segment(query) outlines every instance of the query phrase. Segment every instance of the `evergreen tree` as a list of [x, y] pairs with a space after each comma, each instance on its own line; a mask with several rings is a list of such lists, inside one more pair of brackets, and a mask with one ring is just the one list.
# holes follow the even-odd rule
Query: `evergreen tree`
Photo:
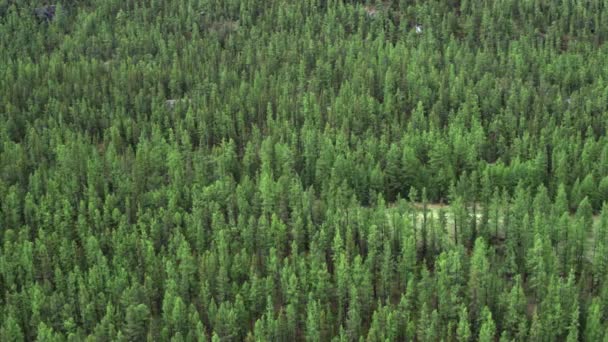
[[459, 319], [457, 330], [457, 337], [458, 341], [463, 342], [470, 341], [471, 337], [471, 330], [469, 322], [468, 313], [466, 307], [463, 306], [461, 309]]
[[469, 340], [505, 341], [606, 340], [608, 297], [608, 132], [606, 48], [608, 7], [601, 1], [272, 1], [76, 1], [60, 3], [0, 0], [0, 38], [0, 84], [0, 341], [49, 340], [301, 341]]
[[479, 341], [488, 342], [495, 340], [496, 331], [496, 327], [494, 322], [492, 318], [492, 314], [487, 307], [484, 307], [481, 313], [481, 326], [479, 332]]
[[468, 285], [470, 300], [471, 315], [475, 318], [480, 317], [481, 310], [488, 304], [488, 299], [490, 288], [490, 279], [491, 275], [490, 266], [487, 256], [487, 246], [483, 238], [479, 237], [475, 242], [475, 246], [473, 250], [473, 254], [471, 258]]

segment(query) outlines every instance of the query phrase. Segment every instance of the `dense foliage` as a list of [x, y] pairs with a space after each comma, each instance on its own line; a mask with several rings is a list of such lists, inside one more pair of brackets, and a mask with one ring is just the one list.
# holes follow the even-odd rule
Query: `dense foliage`
[[225, 0], [83, 0], [60, 3], [43, 19], [33, 11], [47, 2], [0, 0], [0, 341], [79, 341], [83, 340], [264, 341], [440, 341], [608, 341], [608, 44], [608, 4], [599, 0], [449, 0], [376, 2], [324, 0], [283, 1]]

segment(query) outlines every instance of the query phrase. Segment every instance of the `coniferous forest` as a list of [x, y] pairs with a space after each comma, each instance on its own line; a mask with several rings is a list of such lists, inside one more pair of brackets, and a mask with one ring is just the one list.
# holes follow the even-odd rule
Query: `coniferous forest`
[[392, 1], [302, 0], [82, 0], [65, 2], [0, 0], [0, 341], [608, 341], [608, 2], [600, 0], [396, 0]]

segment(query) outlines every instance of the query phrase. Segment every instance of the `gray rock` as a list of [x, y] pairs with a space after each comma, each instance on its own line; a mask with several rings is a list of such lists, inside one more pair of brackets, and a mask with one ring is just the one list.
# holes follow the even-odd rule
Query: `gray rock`
[[39, 20], [48, 21], [52, 21], [54, 18], [56, 10], [56, 5], [49, 5], [47, 6], [39, 7], [34, 9], [34, 13], [37, 17]]
[[179, 103], [183, 103], [188, 104], [192, 101], [191, 100], [186, 98], [181, 98], [183, 99], [167, 99], [165, 102], [167, 109], [171, 110], [175, 108]]
[[175, 106], [178, 100], [172, 99], [170, 99], [165, 101], [166, 106], [170, 109], [173, 109]]
[[378, 14], [378, 13], [377, 9], [373, 6], [365, 6], [364, 9], [367, 15], [368, 16], [372, 18], [376, 17]]

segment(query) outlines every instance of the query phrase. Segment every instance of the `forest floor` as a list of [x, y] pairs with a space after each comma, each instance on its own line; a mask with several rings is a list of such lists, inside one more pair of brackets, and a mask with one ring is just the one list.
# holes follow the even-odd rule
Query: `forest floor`
[[[455, 224], [452, 213], [450, 209], [450, 205], [441, 203], [428, 203], [426, 207], [428, 211], [427, 218], [429, 220], [438, 220], [442, 210], [446, 219], [448, 233], [453, 240], [455, 233]], [[592, 260], [593, 246], [595, 241], [594, 236], [600, 224], [600, 215], [593, 215], [593, 228], [586, 241], [586, 257], [590, 260]], [[419, 224], [424, 218], [424, 205], [417, 201], [414, 205], [414, 207], [420, 210], [416, 219]], [[480, 222], [482, 218], [482, 208], [479, 204], [476, 209], [477, 213], [476, 214], [478, 222]], [[387, 217], [390, 222], [390, 217], [387, 212]]]
[[[452, 214], [450, 211], [451, 206], [449, 204], [437, 203], [427, 203], [427, 209], [432, 216], [437, 219], [441, 210], [443, 210], [448, 220], [452, 219]], [[420, 210], [419, 219], [422, 219], [424, 214], [423, 211], [424, 207], [423, 203], [417, 202], [413, 206]], [[594, 229], [598, 227], [600, 220], [600, 215], [593, 215]], [[478, 205], [476, 210], [478, 211], [476, 215], [478, 219], [482, 219], [482, 206]], [[468, 208], [471, 209], [471, 207]]]

